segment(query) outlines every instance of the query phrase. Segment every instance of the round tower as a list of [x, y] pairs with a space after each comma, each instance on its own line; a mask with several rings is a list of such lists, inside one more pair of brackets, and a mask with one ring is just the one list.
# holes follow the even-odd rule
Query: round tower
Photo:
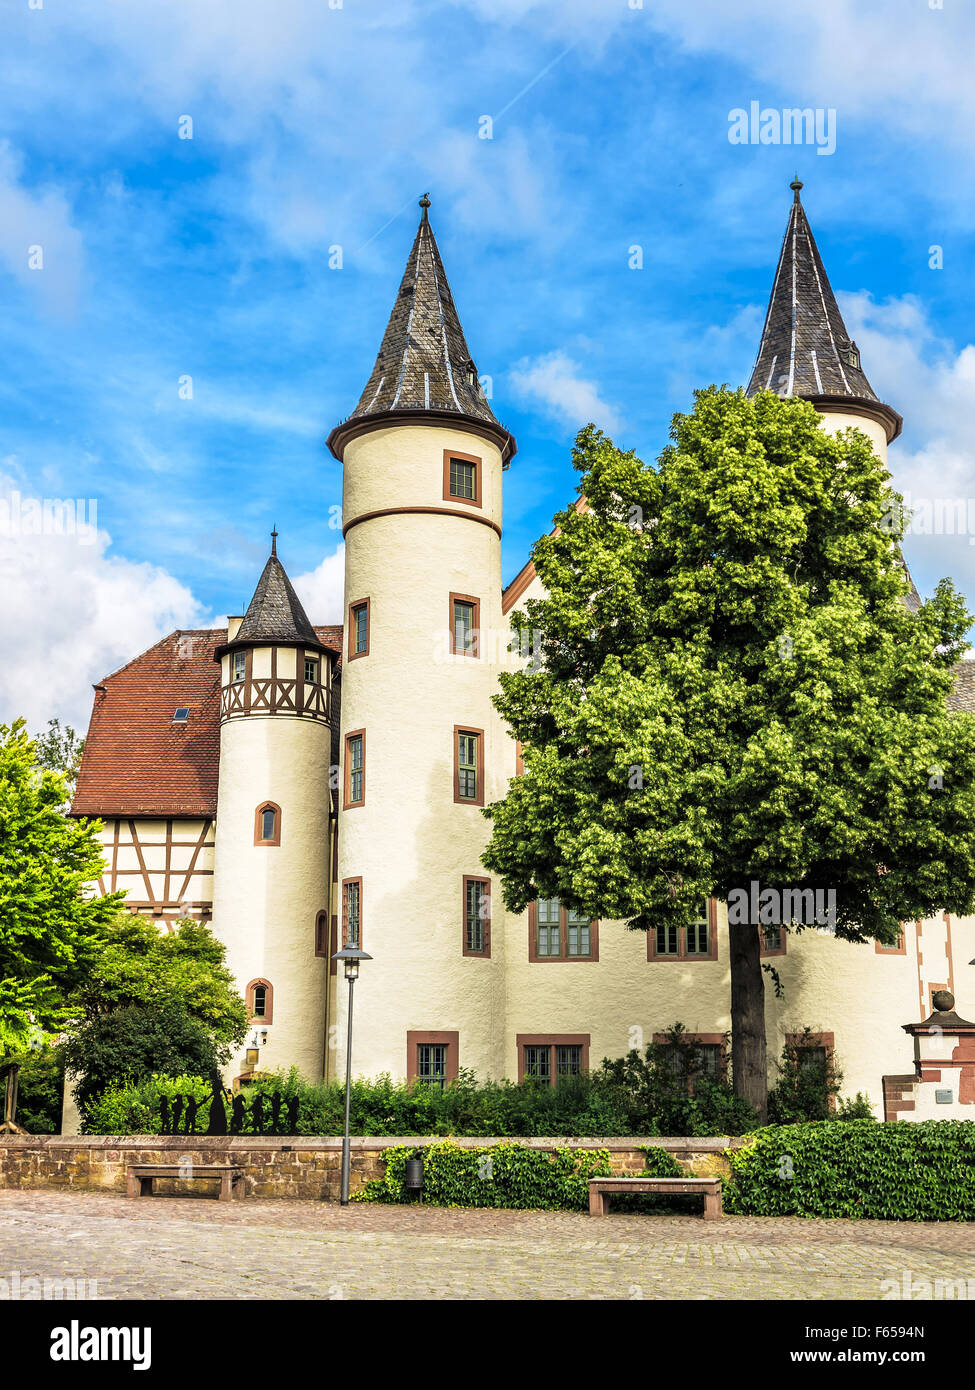
[[[461, 1066], [485, 1075], [502, 1075], [504, 1052], [503, 932], [500, 894], [479, 860], [490, 831], [480, 807], [504, 794], [507, 737], [491, 701], [506, 643], [501, 610], [502, 473], [515, 451], [514, 439], [496, 420], [483, 393], [451, 295], [424, 199], [422, 218], [372, 375], [353, 414], [330, 434], [329, 447], [344, 466], [343, 529], [346, 545], [339, 843], [339, 913], [343, 945], [356, 940], [374, 959], [363, 967], [355, 1004], [354, 1072], [449, 1079]], [[336, 1021], [345, 1015], [345, 989], [338, 989]]]
[[335, 658], [314, 631], [276, 553], [276, 533], [272, 533], [272, 551], [243, 620], [231, 619], [227, 640], [214, 654], [221, 667], [220, 761], [214, 868], [214, 929], [227, 948], [227, 960], [247, 1001], [249, 1024], [247, 1042], [232, 1074], [295, 1065], [311, 1080], [322, 1078], [324, 1065], [329, 901], [329, 840], [332, 665]]
[[847, 331], [801, 201], [802, 182], [796, 177], [790, 185], [794, 196], [764, 325], [758, 355], [746, 393], [750, 396], [765, 388], [783, 396], [799, 396], [816, 406], [826, 429], [834, 433], [851, 426], [859, 429], [870, 438], [877, 456], [886, 464], [888, 444], [901, 433], [902, 417], [876, 396], [862, 368], [859, 349]]

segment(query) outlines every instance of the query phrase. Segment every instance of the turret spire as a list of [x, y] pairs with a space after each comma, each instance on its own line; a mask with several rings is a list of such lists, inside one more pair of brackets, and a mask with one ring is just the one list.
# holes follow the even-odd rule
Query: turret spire
[[767, 388], [782, 396], [801, 396], [816, 403], [847, 401], [882, 421], [890, 441], [901, 431], [901, 417], [888, 406], [880, 402], [861, 367], [859, 350], [846, 329], [800, 198], [803, 185], [797, 175], [789, 186], [795, 192], [763, 329], [757, 360], [746, 392], [749, 396]]
[[277, 527], [271, 533], [272, 549], [245, 614], [232, 641], [218, 648], [215, 653], [216, 659], [232, 647], [267, 644], [297, 645], [324, 650], [321, 641], [313, 628], [276, 552]]
[[465, 338], [429, 218], [430, 196], [426, 194], [418, 201], [423, 214], [372, 373], [352, 414], [330, 434], [329, 445], [339, 458], [348, 439], [366, 422], [374, 428], [387, 416], [458, 417], [487, 429], [501, 444], [506, 462], [515, 452], [514, 440], [495, 418], [479, 381], [478, 373]]

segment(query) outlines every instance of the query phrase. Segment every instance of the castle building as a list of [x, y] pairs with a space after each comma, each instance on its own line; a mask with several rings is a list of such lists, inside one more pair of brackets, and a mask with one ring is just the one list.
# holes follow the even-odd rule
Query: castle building
[[[727, 909], [711, 900], [686, 927], [632, 934], [618, 922], [584, 920], [556, 900], [539, 901], [523, 914], [508, 913], [480, 858], [490, 830], [481, 812], [520, 772], [519, 750], [491, 703], [500, 670], [522, 659], [508, 651], [511, 615], [543, 592], [531, 562], [501, 588], [502, 482], [517, 447], [485, 398], [448, 283], [424, 200], [421, 220], [371, 376], [354, 411], [328, 437], [344, 475], [345, 600], [342, 626], [312, 625], [273, 546], [247, 612], [220, 631], [176, 631], [98, 685], [72, 813], [102, 818], [106, 865], [98, 891], [126, 890], [128, 907], [167, 926], [187, 914], [213, 923], [248, 1005], [250, 1034], [227, 1076], [295, 1065], [312, 1080], [343, 1074], [347, 990], [330, 957], [343, 944], [369, 952], [356, 993], [355, 1072], [443, 1082], [465, 1068], [484, 1078], [535, 1076], [550, 1082], [646, 1044], [678, 1020], [703, 1044], [708, 1065], [718, 1068], [731, 1013]], [[940, 916], [905, 924], [896, 946], [854, 945], [816, 931], [763, 930], [762, 951], [784, 986], [766, 998], [770, 1072], [786, 1038], [809, 1027], [842, 1068], [845, 1092], [864, 1091], [884, 1114], [884, 1076], [906, 1070], [903, 1024], [929, 1016], [935, 991], [950, 990], [969, 1014], [975, 1006], [966, 966], [975, 954], [975, 920]], [[844, 325], [800, 198], [798, 180], [748, 393], [766, 389], [811, 400], [829, 431], [857, 426], [883, 460], [902, 426], [899, 414], [875, 395]], [[972, 671], [963, 664], [951, 703], [975, 711]]]

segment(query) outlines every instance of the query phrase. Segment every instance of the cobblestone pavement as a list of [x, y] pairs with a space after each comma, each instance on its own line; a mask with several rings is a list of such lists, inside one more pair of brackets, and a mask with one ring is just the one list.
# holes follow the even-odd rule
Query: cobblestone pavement
[[99, 1298], [181, 1299], [302, 1298], [385, 1299], [880, 1299], [885, 1281], [920, 1280], [968, 1280], [975, 1294], [975, 1225], [731, 1217], [705, 1224], [700, 1217], [620, 1214], [594, 1219], [585, 1214], [351, 1205], [348, 1209], [313, 1201], [214, 1200], [172, 1197], [129, 1199], [109, 1194], [3, 1190], [0, 1194], [0, 1278], [95, 1279]]

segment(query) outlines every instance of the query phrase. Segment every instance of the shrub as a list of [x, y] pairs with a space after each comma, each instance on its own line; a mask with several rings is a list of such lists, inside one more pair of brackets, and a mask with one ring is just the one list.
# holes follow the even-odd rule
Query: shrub
[[753, 1136], [746, 1146], [729, 1154], [733, 1177], [726, 1186], [726, 1210], [739, 1215], [785, 1215], [925, 1221], [975, 1219], [975, 1121], [938, 1121], [879, 1123], [865, 1119], [767, 1127]]
[[[549, 1152], [515, 1144], [466, 1148], [450, 1140], [424, 1147], [424, 1201], [440, 1206], [517, 1208], [541, 1210], [588, 1210], [588, 1178], [609, 1175], [609, 1153], [605, 1150], [572, 1151], [564, 1148]], [[354, 1197], [355, 1201], [395, 1204], [417, 1200], [404, 1187], [406, 1161], [421, 1154], [415, 1147], [406, 1146], [387, 1151], [384, 1177], [369, 1182]]]
[[834, 1118], [838, 1120], [874, 1120], [873, 1106], [866, 1095], [858, 1091], [854, 1098], [846, 1098], [839, 1101]]
[[196, 1127], [198, 1132], [206, 1128], [208, 1108], [212, 1095], [211, 1083], [198, 1076], [152, 1076], [137, 1084], [133, 1083], [125, 1087], [107, 1090], [92, 1100], [82, 1118], [83, 1133], [118, 1135], [159, 1133], [161, 1126], [161, 1100], [164, 1095], [172, 1101], [178, 1096], [194, 1096], [201, 1104]]
[[64, 1072], [58, 1053], [51, 1045], [45, 1045], [37, 1051], [31, 1051], [4, 1059], [19, 1064], [16, 1122], [32, 1134], [55, 1134], [60, 1131], [62, 1107]]
[[651, 1043], [642, 1056], [634, 1048], [623, 1058], [603, 1061], [601, 1072], [595, 1075], [609, 1083], [627, 1112], [628, 1128], [620, 1132], [646, 1135], [699, 1136], [722, 1134], [737, 1135], [748, 1132], [758, 1125], [758, 1116], [746, 1102], [736, 1096], [729, 1081], [704, 1073], [702, 1046], [688, 1038], [681, 1024], [677, 1022], [666, 1034], [666, 1043]]
[[769, 1121], [775, 1125], [827, 1119], [831, 1117], [830, 1106], [842, 1083], [842, 1073], [838, 1070], [831, 1050], [823, 1048], [807, 1026], [796, 1040], [785, 1044], [778, 1064], [779, 1080], [768, 1096]]

